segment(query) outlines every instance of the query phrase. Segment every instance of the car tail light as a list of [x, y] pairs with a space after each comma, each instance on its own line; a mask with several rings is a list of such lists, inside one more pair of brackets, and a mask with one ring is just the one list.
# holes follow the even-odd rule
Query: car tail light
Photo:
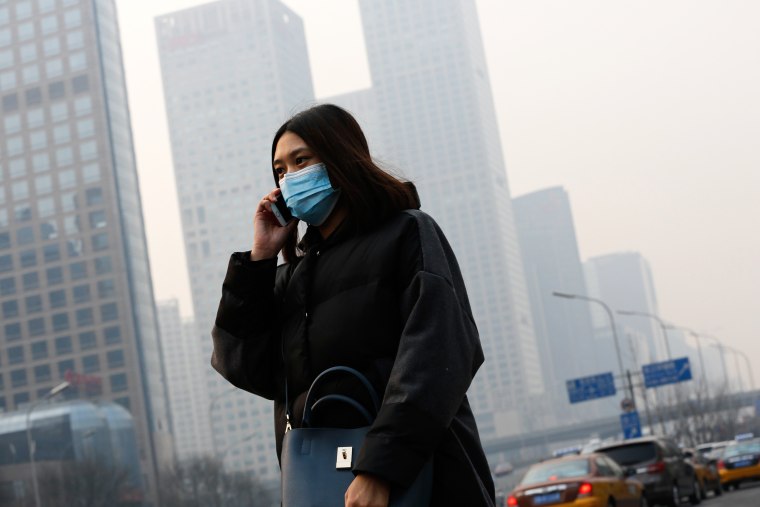
[[719, 460], [717, 463], [717, 466], [719, 470], [725, 470], [725, 464], [723, 460]]
[[653, 474], [662, 473], [665, 471], [665, 462], [663, 461], [659, 461], [647, 467], [647, 473]]
[[510, 495], [507, 500], [507, 506], [510, 507], [516, 507], [518, 504], [518, 502], [515, 496], [514, 495]]
[[587, 496], [591, 494], [593, 489], [592, 484], [587, 482], [585, 482], [580, 484], [578, 492], [578, 496]]

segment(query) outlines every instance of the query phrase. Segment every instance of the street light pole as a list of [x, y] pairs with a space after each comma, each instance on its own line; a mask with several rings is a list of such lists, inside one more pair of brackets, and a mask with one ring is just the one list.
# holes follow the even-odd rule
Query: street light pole
[[666, 323], [657, 315], [644, 312], [631, 311], [623, 310], [619, 310], [617, 313], [621, 315], [634, 316], [640, 316], [652, 318], [658, 322], [662, 331], [663, 336], [668, 360], [672, 359]]
[[703, 358], [702, 348], [701, 345], [700, 334], [691, 329], [683, 327], [672, 325], [666, 326], [670, 329], [677, 329], [683, 331], [685, 331], [695, 338], [695, 341], [697, 345], [699, 361], [700, 361], [701, 372], [703, 381], [705, 384], [706, 395], [708, 399], [710, 398], [709, 389], [709, 382]]
[[750, 362], [747, 355], [743, 352], [737, 349], [732, 349], [736, 353], [740, 355], [744, 358], [747, 368], [749, 374], [750, 382], [750, 386], [751, 390], [755, 391], [755, 386], [754, 377], [751, 366]]
[[[614, 342], [621, 379], [625, 385], [627, 377], [624, 370], [616, 328], [613, 313], [606, 303], [600, 300], [582, 295], [563, 293], [555, 291], [552, 294], [557, 297], [569, 299], [577, 299], [592, 302], [601, 305], [606, 311], [610, 321]], [[628, 391], [632, 401], [635, 403], [635, 397], [632, 386], [629, 381]]]
[[35, 462], [36, 443], [33, 450], [33, 442], [31, 434], [31, 413], [39, 404], [50, 399], [70, 387], [70, 383], [65, 381], [52, 388], [44, 397], [29, 405], [25, 415], [26, 421], [26, 436], [32, 474], [33, 489], [34, 493], [36, 507], [41, 507], [38, 483]]

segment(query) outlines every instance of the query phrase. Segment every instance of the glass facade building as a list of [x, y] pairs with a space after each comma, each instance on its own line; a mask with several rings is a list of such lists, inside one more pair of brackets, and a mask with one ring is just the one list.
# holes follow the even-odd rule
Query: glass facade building
[[522, 432], [524, 428], [548, 424], [542, 404], [535, 402], [544, 391], [542, 373], [504, 163], [475, 3], [471, 0], [421, 0], [407, 1], [359, 0], [372, 84], [372, 88], [329, 99], [353, 111], [366, 131], [374, 156], [417, 184], [423, 207], [441, 226], [458, 257], [487, 359], [468, 393], [483, 439]]
[[113, 0], [9, 0], [0, 4], [0, 246], [0, 409], [14, 410], [38, 399], [63, 379], [73, 384], [67, 396], [116, 401], [134, 416], [141, 465], [149, 495], [155, 493], [157, 470], [171, 459], [167, 404], [133, 147], [116, 12]]
[[197, 416], [209, 418], [211, 431], [210, 449], [228, 470], [247, 470], [264, 482], [280, 480], [272, 424], [272, 403], [234, 388], [210, 367], [211, 345], [210, 331], [213, 325], [230, 253], [251, 249], [253, 212], [259, 199], [274, 187], [270, 157], [271, 140], [276, 130], [291, 114], [313, 102], [313, 91], [303, 24], [297, 15], [277, 0], [220, 0], [156, 18], [156, 28], [184, 242], [193, 300], [194, 319], [198, 323], [194, 338], [201, 343], [207, 402]]
[[134, 420], [129, 412], [122, 406], [112, 402], [95, 403], [77, 400], [37, 407], [28, 417], [26, 409], [0, 415], [0, 499], [7, 501], [17, 496], [17, 492], [27, 491], [21, 484], [29, 480], [30, 453], [27, 443], [27, 428], [31, 426], [31, 436], [36, 450], [34, 456], [39, 475], [41, 470], [50, 470], [50, 465], [64, 467], [67, 463], [91, 460], [106, 468], [121, 469], [126, 472], [123, 492], [143, 491]]

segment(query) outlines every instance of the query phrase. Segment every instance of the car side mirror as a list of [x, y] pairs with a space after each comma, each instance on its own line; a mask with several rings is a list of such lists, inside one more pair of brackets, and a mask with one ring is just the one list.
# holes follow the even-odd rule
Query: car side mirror
[[633, 476], [636, 474], [636, 470], [634, 468], [630, 467], [624, 469], [624, 476], [628, 478]]

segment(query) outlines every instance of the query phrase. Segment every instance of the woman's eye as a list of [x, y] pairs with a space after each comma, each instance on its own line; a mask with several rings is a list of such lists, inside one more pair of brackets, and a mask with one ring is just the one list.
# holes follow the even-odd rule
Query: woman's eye
[[300, 165], [301, 164], [307, 160], [307, 157], [296, 157], [295, 162], [296, 160], [296, 164]]
[[278, 175], [282, 176], [284, 172], [284, 169], [282, 167], [279, 167], [275, 168], [275, 173]]

